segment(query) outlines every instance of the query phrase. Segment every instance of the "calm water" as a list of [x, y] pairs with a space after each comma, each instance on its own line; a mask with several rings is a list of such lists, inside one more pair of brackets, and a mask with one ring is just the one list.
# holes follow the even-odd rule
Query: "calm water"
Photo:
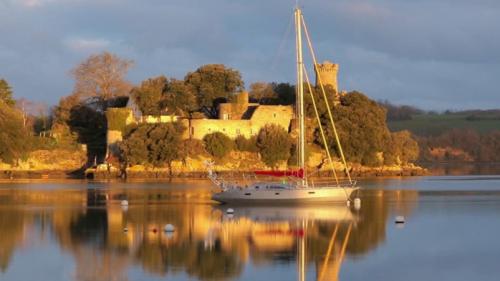
[[[209, 201], [209, 183], [203, 181], [164, 183], [28, 183], [0, 183], [0, 280], [299, 280], [303, 278], [307, 280], [497, 280], [500, 275], [500, 177], [488, 176], [465, 176], [461, 177], [433, 177], [363, 181], [362, 206], [358, 211], [343, 206], [289, 207], [236, 207], [234, 216], [225, 214], [226, 207], [219, 207]], [[173, 234], [163, 232], [165, 224], [173, 224], [177, 230]], [[394, 217], [404, 215], [407, 222], [403, 225], [395, 225]], [[128, 208], [120, 207], [120, 200], [127, 198], [130, 203]]]

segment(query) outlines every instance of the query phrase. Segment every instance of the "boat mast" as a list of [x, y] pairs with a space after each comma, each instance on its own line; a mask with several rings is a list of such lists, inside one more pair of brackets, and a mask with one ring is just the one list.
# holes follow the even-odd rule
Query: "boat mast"
[[298, 149], [299, 155], [299, 168], [304, 170], [304, 176], [302, 179], [302, 186], [305, 186], [306, 182], [305, 180], [306, 176], [305, 161], [305, 131], [304, 104], [303, 97], [304, 93], [303, 82], [303, 67], [302, 44], [302, 38], [301, 19], [302, 17], [300, 8], [297, 6], [295, 10], [295, 19], [296, 41], [296, 49], [297, 71], [297, 97], [296, 95], [298, 110], [299, 132], [299, 145]]

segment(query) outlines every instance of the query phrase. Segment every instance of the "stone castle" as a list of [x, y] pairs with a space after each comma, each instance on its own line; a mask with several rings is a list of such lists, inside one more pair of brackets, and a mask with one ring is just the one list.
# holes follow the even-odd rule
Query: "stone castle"
[[[221, 132], [233, 139], [240, 135], [248, 138], [252, 136], [257, 135], [261, 128], [269, 124], [275, 124], [290, 132], [292, 121], [294, 117], [294, 110], [293, 106], [274, 105], [261, 105], [257, 103], [250, 103], [247, 91], [237, 94], [233, 102], [221, 103], [218, 107], [218, 119], [212, 119], [205, 118], [199, 119], [195, 119], [181, 118], [177, 116], [168, 115], [156, 116], [142, 116], [134, 119], [131, 107], [120, 109], [128, 111], [127, 125], [131, 123], [146, 123], [151, 124], [156, 123], [181, 122], [186, 129], [183, 138], [186, 139], [196, 139], [201, 140], [208, 134], [216, 132]], [[338, 65], [325, 60], [322, 64], [316, 65], [316, 83], [318, 86], [320, 78], [323, 85], [333, 87], [336, 97], [338, 97], [338, 88], [337, 81]], [[122, 133], [118, 131], [107, 130], [107, 141], [108, 147], [111, 151], [116, 150], [116, 143], [122, 140]]]
[[315, 68], [316, 76], [316, 85], [319, 85], [320, 79], [324, 86], [326, 86], [327, 85], [333, 87], [333, 88], [337, 94], [338, 93], [338, 89], [337, 76], [339, 68], [339, 65], [333, 63], [329, 61], [324, 61], [323, 63], [319, 64], [317, 64]]
[[240, 135], [248, 138], [258, 133], [262, 127], [268, 124], [274, 124], [279, 126], [289, 132], [291, 120], [293, 119], [293, 106], [269, 105], [261, 105], [253, 103], [249, 103], [248, 98], [248, 93], [243, 92], [238, 94], [235, 102], [227, 103], [223, 103], [219, 105], [219, 114], [218, 119], [191, 119], [187, 127], [189, 129], [186, 133], [185, 138], [201, 139], [208, 134], [216, 132], [221, 132], [233, 139]]

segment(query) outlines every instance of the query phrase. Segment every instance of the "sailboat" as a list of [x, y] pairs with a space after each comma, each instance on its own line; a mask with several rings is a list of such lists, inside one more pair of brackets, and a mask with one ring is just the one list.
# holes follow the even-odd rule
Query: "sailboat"
[[[281, 177], [282, 181], [257, 181], [245, 184], [223, 180], [213, 170], [213, 163], [207, 163], [208, 177], [214, 184], [220, 187], [221, 191], [213, 194], [212, 199], [221, 203], [250, 204], [298, 204], [326, 202], [350, 202], [352, 193], [360, 189], [351, 178], [333, 119], [332, 114], [320, 76], [318, 76], [321, 90], [326, 105], [340, 155], [348, 181], [342, 183], [337, 176], [321, 122], [319, 120], [315, 99], [303, 60], [302, 48], [303, 30], [306, 36], [313, 62], [316, 70], [317, 62], [301, 9], [297, 7], [294, 13], [295, 20], [296, 42], [297, 86], [296, 88], [297, 102], [296, 108], [299, 128], [298, 141], [298, 159], [299, 169], [295, 171], [289, 171], [283, 172], [275, 171], [261, 172], [256, 174]], [[318, 123], [324, 146], [335, 181], [313, 181], [307, 173], [305, 151], [306, 142], [305, 137], [304, 90], [304, 77], [305, 77]]]

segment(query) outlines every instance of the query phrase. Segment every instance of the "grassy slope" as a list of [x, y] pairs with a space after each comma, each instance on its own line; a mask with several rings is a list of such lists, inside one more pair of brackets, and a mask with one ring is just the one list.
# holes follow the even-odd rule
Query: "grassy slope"
[[466, 120], [467, 114], [455, 114], [423, 115], [415, 115], [412, 120], [398, 121], [388, 121], [388, 125], [391, 131], [409, 130], [415, 134], [421, 136], [438, 135], [443, 132], [455, 128], [467, 128], [474, 129], [481, 133], [486, 133], [492, 130], [500, 130], [500, 119], [494, 120], [480, 120], [474, 121]]

